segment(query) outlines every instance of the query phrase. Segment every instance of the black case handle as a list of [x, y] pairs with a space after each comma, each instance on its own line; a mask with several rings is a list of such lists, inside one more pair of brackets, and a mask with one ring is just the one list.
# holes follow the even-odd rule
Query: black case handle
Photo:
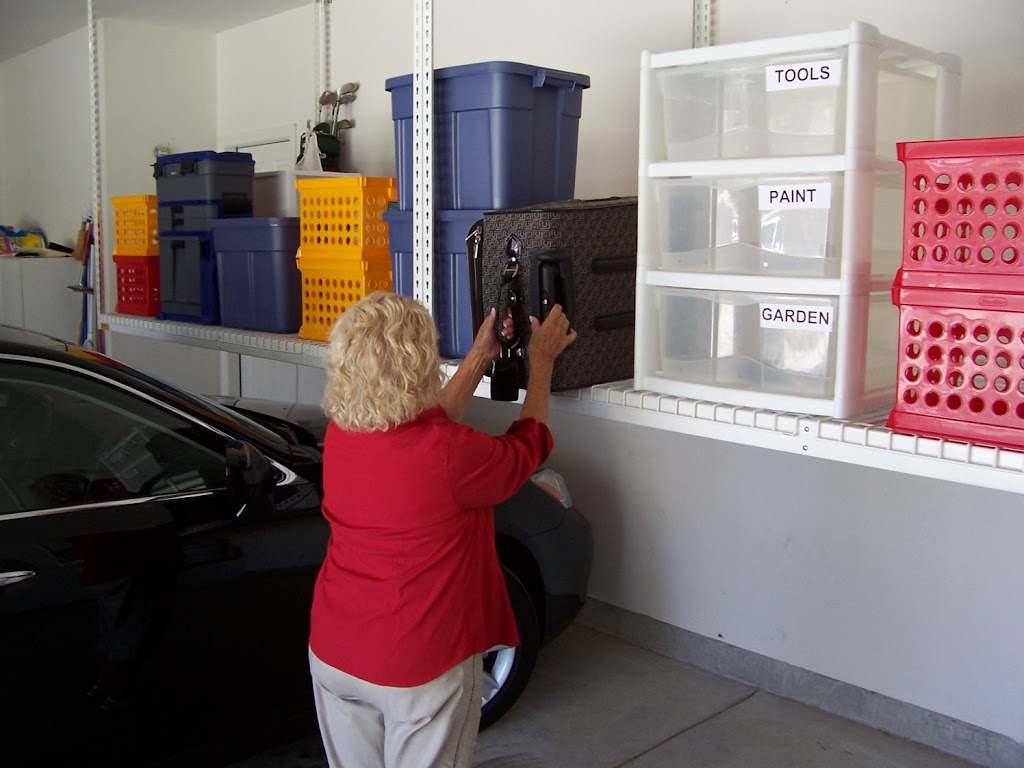
[[466, 236], [471, 317], [474, 337], [484, 320], [482, 277], [482, 247], [483, 219], [474, 222]]
[[625, 312], [600, 316], [594, 319], [593, 327], [596, 332], [607, 332], [631, 327], [635, 327], [635, 312]]
[[555, 304], [560, 304], [571, 325], [575, 315], [575, 291], [571, 255], [566, 251], [552, 250], [531, 254], [530, 261], [531, 306], [538, 320], [542, 322]]
[[625, 256], [623, 257], [614, 257], [594, 259], [592, 262], [592, 270], [593, 274], [606, 274], [630, 272], [636, 272], [637, 259], [636, 256]]

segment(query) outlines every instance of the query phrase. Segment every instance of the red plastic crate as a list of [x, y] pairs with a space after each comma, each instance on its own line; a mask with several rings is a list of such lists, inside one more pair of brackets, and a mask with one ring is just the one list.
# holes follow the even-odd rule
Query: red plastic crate
[[1024, 275], [1024, 215], [1021, 210], [1024, 197], [1024, 136], [910, 142], [898, 143], [896, 153], [906, 168], [905, 183], [903, 269], [962, 274]]
[[117, 298], [116, 313], [146, 316], [155, 316], [160, 310], [159, 269], [159, 259], [149, 256], [135, 256], [113, 255], [117, 274]]
[[900, 271], [893, 288], [893, 299], [900, 309], [896, 402], [886, 425], [901, 432], [1024, 450], [1024, 276], [1013, 278], [995, 276], [972, 279], [967, 286], [952, 289], [936, 286], [948, 281], [948, 275]]

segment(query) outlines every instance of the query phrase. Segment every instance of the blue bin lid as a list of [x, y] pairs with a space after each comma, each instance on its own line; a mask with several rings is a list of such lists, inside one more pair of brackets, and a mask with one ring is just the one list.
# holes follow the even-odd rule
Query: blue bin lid
[[160, 156], [157, 160], [156, 164], [166, 164], [177, 163], [185, 160], [206, 161], [211, 160], [233, 162], [253, 162], [253, 156], [249, 153], [231, 152], [218, 152], [211, 150], [205, 150], [166, 155]]
[[[535, 88], [544, 86], [569, 88], [578, 87], [587, 89], [590, 85], [590, 77], [585, 75], [508, 61], [493, 61], [441, 68], [434, 70], [434, 79], [446, 79], [476, 74], [497, 73], [527, 76], [533, 78]], [[385, 90], [390, 91], [395, 88], [411, 85], [413, 78], [412, 74], [389, 78], [385, 82]]]
[[175, 239], [195, 239], [200, 241], [201, 243], [211, 241], [211, 231], [200, 231], [185, 231], [166, 233], [159, 233], [158, 237], [162, 240], [166, 239], [170, 240]]
[[[434, 219], [441, 222], [468, 222], [470, 225], [483, 217], [485, 210], [467, 209], [443, 209], [439, 210], [435, 209], [433, 213]], [[387, 210], [381, 216], [386, 223], [395, 222], [411, 222], [415, 212], [411, 210]]]
[[210, 229], [223, 229], [253, 227], [297, 227], [299, 223], [299, 217], [256, 217], [243, 216], [237, 217], [215, 219], [210, 221]]

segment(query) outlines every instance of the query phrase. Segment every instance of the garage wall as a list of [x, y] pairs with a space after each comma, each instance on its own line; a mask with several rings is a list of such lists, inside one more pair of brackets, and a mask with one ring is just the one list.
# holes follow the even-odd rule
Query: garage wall
[[[640, 0], [596, 3], [591, 0], [524, 0], [514, 3], [481, 3], [470, 0], [446, 0], [434, 4], [434, 64], [436, 68], [489, 60], [510, 60], [586, 74], [593, 83], [583, 96], [576, 189], [579, 198], [637, 194], [637, 175], [639, 58], [642, 50], [667, 51], [688, 48], [692, 37], [692, 5], [674, 0]], [[724, 43], [842, 29], [857, 19], [876, 25], [882, 33], [929, 49], [955, 53], [964, 60], [961, 135], [1016, 135], [1024, 125], [1024, 102], [1017, 97], [1016, 74], [1024, 70], [1024, 49], [1019, 45], [1021, 12], [1018, 0], [979, 0], [968, 5], [954, 0], [867, 0], [854, 4], [826, 3], [815, 0], [715, 0], [714, 41]], [[308, 9], [300, 9], [218, 35], [218, 141], [288, 123], [303, 125], [312, 115], [315, 84], [309, 52], [313, 23]], [[395, 174], [390, 95], [384, 89], [385, 79], [412, 72], [412, 3], [387, 3], [336, 3], [332, 5], [332, 87], [354, 79], [362, 84], [353, 111], [357, 124], [351, 135], [356, 169], [371, 176]], [[263, 101], [254, 95], [254, 82], [273, 99], [274, 108], [256, 109]]]
[[1019, 74], [1024, 68], [1024, 51], [1019, 43], [1024, 27], [1024, 10], [1018, 0], [978, 0], [968, 3], [949, 0], [860, 0], [855, 3], [822, 2], [818, 0], [758, 0], [754, 2], [719, 0], [716, 4], [716, 42], [735, 42], [843, 28], [853, 21], [865, 21], [878, 27], [883, 34], [936, 51], [954, 52], [963, 59], [961, 136], [1020, 135], [1024, 130], [1024, 101], [1013, 95], [1019, 93]]
[[216, 136], [217, 81], [216, 74], [216, 38], [213, 34], [137, 23], [120, 19], [102, 19], [101, 110], [103, 138], [102, 171], [106, 196], [156, 194], [153, 166], [156, 145], [168, 146], [174, 153], [212, 149]]
[[[576, 502], [594, 525], [596, 549], [590, 596], [691, 632], [1022, 740], [1024, 665], [1019, 650], [1024, 634], [1018, 587], [1024, 577], [1024, 560], [1019, 555], [1024, 528], [1020, 496], [555, 411], [550, 422], [557, 444], [549, 463], [565, 475]], [[504, 430], [519, 407], [476, 399], [468, 409], [469, 420], [492, 431]]]
[[239, 396], [241, 392], [240, 381], [240, 356], [234, 353], [120, 333], [108, 333], [107, 338], [108, 345], [105, 352], [112, 357], [128, 364], [156, 378], [173, 383], [189, 391], [211, 395]]
[[[315, 51], [314, 4], [306, 6], [240, 27], [217, 36], [216, 63], [218, 94], [216, 103], [217, 147], [223, 149], [228, 141], [244, 141], [268, 132], [275, 137], [284, 131], [289, 135], [305, 128], [306, 120], [316, 118], [313, 106], [316, 102], [314, 67]], [[336, 15], [349, 3], [333, 3], [332, 7]]]
[[[152, 165], [157, 145], [168, 146], [173, 153], [211, 149], [215, 143], [216, 119], [215, 35], [139, 23], [118, 19], [104, 19], [100, 22], [102, 79], [100, 86], [102, 147], [101, 166], [104, 194], [104, 253], [112, 253], [114, 241], [114, 219], [109, 197], [157, 193]], [[104, 309], [114, 311], [116, 300], [116, 273], [112, 260], [104, 260]]]
[[[690, 47], [692, 12], [691, 3], [674, 0], [634, 0], [628, 3], [575, 0], [481, 3], [459, 0], [434, 3], [434, 68], [484, 61], [512, 61], [588, 75], [592, 86], [584, 92], [577, 167], [576, 195], [582, 197], [637, 194], [639, 56], [645, 47], [672, 49]], [[222, 144], [236, 134], [266, 129], [271, 135], [281, 122], [297, 122], [301, 127], [313, 116], [314, 86], [311, 60], [306, 81], [294, 61], [303, 61], [312, 39], [312, 19], [304, 8], [218, 35], [219, 60], [232, 63], [218, 68], [218, 139]], [[331, 58], [332, 88], [350, 80], [361, 83], [353, 108], [352, 155], [357, 170], [368, 175], [395, 175], [391, 95], [383, 88], [387, 78], [412, 73], [412, 2], [332, 4]], [[274, 109], [254, 110], [252, 73], [258, 73], [260, 85], [273, 101]], [[299, 57], [276, 68], [267, 67], [268, 51], [296, 51]]]
[[20, 227], [41, 226], [51, 241], [73, 246], [82, 220], [92, 210], [91, 137], [89, 121], [88, 41], [86, 31], [82, 29], [0, 64], [0, 170], [0, 223]]
[[[552, 418], [558, 445], [551, 464], [566, 472], [578, 501], [595, 525], [597, 558], [591, 589], [594, 598], [684, 629], [1024, 741], [1024, 667], [1016, 650], [1024, 634], [1024, 619], [1010, 607], [1024, 571], [1015, 550], [1024, 530], [1018, 496], [679, 435], [557, 412]], [[590, 197], [636, 193], [638, 126], [637, 87], [640, 51], [689, 48], [691, 6], [674, 2], [593, 3], [582, 0], [504, 4], [448, 0], [434, 5], [434, 66], [439, 67], [484, 60], [509, 59], [589, 74], [593, 85], [583, 96], [576, 195]], [[968, 5], [948, 0], [870, 0], [848, 5], [802, 0], [721, 1], [716, 3], [715, 40], [729, 42], [841, 29], [856, 19], [872, 23], [885, 34], [931, 49], [956, 53], [964, 59], [962, 135], [1019, 134], [1024, 121], [1014, 74], [1024, 70], [1017, 0], [984, 0]], [[364, 174], [394, 174], [389, 94], [382, 89], [385, 78], [411, 72], [412, 4], [389, 5], [385, 19], [378, 6], [357, 3], [333, 7], [333, 81], [360, 80], [353, 148], [357, 166]], [[472, 421], [495, 430], [505, 427], [515, 409], [478, 399], [469, 409]], [[250, 56], [272, 43], [272, 30], [252, 27], [220, 35], [219, 46], [245, 51], [236, 37], [251, 33]], [[223, 104], [238, 85], [234, 74], [219, 72]], [[237, 130], [228, 107], [217, 127], [220, 135]]]

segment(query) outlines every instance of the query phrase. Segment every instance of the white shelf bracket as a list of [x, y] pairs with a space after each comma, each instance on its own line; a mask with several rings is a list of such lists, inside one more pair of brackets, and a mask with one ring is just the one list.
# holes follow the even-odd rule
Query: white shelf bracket
[[89, 63], [90, 121], [92, 160], [93, 207], [93, 241], [88, 272], [88, 280], [93, 289], [93, 297], [84, 299], [88, 310], [83, 312], [81, 338], [87, 343], [91, 340], [96, 350], [102, 352], [104, 348], [104, 339], [100, 332], [99, 315], [103, 311], [105, 298], [103, 278], [104, 259], [103, 244], [103, 222], [104, 196], [102, 183], [100, 99], [99, 82], [99, 55], [98, 26], [93, 0], [87, 0], [87, 16]]
[[433, 79], [432, 40], [432, 0], [414, 0], [414, 60], [413, 83], [414, 112], [413, 129], [413, 217], [414, 239], [413, 294], [432, 314], [432, 253], [433, 194], [432, 187], [432, 127], [433, 123], [432, 90]]
[[318, 116], [320, 112], [320, 95], [331, 86], [330, 37], [331, 22], [330, 17], [330, 7], [332, 0], [315, 0], [314, 7], [314, 75], [313, 114]]
[[692, 47], [696, 48], [709, 46], [713, 44], [713, 10], [714, 0], [693, 0], [693, 14]]

